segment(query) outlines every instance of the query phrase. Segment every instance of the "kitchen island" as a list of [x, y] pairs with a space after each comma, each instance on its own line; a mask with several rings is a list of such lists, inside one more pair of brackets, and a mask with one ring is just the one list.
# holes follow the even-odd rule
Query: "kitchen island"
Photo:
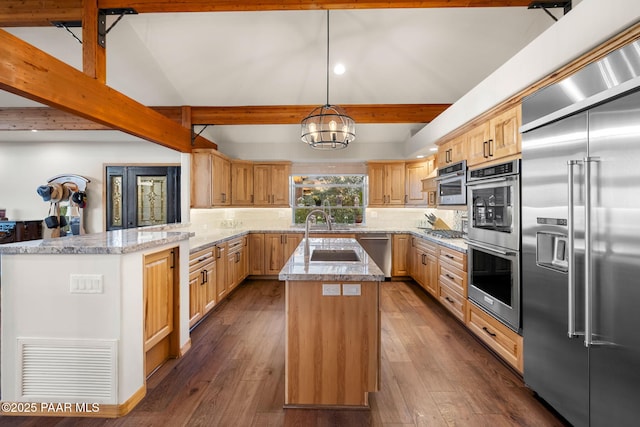
[[309, 240], [311, 260], [305, 260], [304, 239], [279, 274], [280, 280], [285, 280], [286, 313], [285, 407], [331, 407], [368, 408], [368, 393], [380, 390], [380, 284], [384, 279], [384, 274], [355, 240], [346, 238], [313, 238]]
[[[188, 323], [189, 296], [186, 286], [179, 286], [188, 282], [189, 239], [193, 233], [132, 229], [0, 245], [1, 281], [1, 394], [3, 401], [20, 402], [26, 409], [17, 415], [50, 415], [116, 417], [126, 414], [145, 396], [147, 375], [167, 358], [181, 356], [190, 346]], [[65, 404], [63, 413], [51, 414], [48, 404]]]

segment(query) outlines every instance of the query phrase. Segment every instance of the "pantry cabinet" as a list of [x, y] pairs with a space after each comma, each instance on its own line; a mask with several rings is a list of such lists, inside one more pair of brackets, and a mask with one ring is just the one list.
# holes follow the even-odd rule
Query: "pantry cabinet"
[[405, 162], [368, 162], [369, 192], [369, 206], [402, 206], [405, 202]]
[[430, 175], [436, 170], [436, 160], [435, 156], [430, 156], [430, 157], [420, 161], [407, 162], [405, 169], [405, 206], [428, 206], [428, 193], [423, 190], [423, 180], [430, 178]]
[[255, 163], [253, 170], [253, 190], [254, 194], [253, 205], [256, 206], [281, 207], [289, 207], [289, 181], [291, 162], [274, 162], [272, 163]]
[[231, 204], [231, 196], [230, 161], [218, 151], [210, 149], [193, 149], [191, 156], [191, 207], [196, 208], [206, 208], [218, 206], [227, 206]]

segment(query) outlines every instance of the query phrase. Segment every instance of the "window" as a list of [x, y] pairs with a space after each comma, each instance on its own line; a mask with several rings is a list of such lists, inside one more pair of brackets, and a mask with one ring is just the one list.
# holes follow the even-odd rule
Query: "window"
[[107, 230], [113, 230], [180, 222], [180, 166], [153, 166], [149, 167], [135, 166], [106, 166], [106, 190], [107, 194], [106, 207]]
[[[353, 174], [349, 175], [316, 175], [292, 176], [291, 183], [291, 201], [294, 224], [304, 224], [307, 215], [314, 209], [323, 209], [330, 212], [334, 219], [336, 224], [350, 224], [363, 223], [365, 214], [367, 177], [363, 174]], [[324, 218], [318, 217], [318, 223], [324, 222]]]

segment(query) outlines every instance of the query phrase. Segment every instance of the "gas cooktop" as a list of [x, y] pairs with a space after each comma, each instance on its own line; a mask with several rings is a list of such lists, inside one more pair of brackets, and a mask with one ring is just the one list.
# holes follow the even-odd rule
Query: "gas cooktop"
[[431, 229], [433, 230], [425, 230], [425, 233], [432, 236], [447, 239], [453, 239], [462, 238], [464, 234], [460, 231], [456, 230], [448, 230], [444, 229], [440, 230], [435, 230]]

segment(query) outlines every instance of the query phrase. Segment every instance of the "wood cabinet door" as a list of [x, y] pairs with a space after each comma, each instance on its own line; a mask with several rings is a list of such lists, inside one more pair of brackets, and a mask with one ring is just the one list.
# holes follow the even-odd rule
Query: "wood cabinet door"
[[203, 283], [202, 302], [203, 308], [204, 313], [206, 313], [214, 307], [217, 302], [217, 279], [216, 262], [214, 262], [209, 264], [202, 269]]
[[392, 276], [407, 276], [409, 273], [409, 266], [408, 268], [410, 254], [411, 242], [411, 236], [404, 234], [395, 234], [392, 238]]
[[282, 269], [295, 250], [303, 239], [304, 235], [300, 233], [290, 233], [285, 235], [284, 236], [284, 240], [283, 257], [282, 264], [280, 269]]
[[202, 275], [200, 270], [190, 273], [189, 280], [189, 328], [193, 327], [203, 316], [202, 291]]
[[422, 180], [426, 178], [432, 170], [429, 167], [428, 161], [421, 162], [407, 163], [405, 170], [405, 189], [406, 197], [405, 204], [413, 206], [427, 206], [427, 193], [423, 192], [423, 187]]
[[228, 290], [227, 285], [228, 281], [227, 256], [227, 242], [220, 244], [215, 247], [215, 254], [217, 267], [216, 270], [216, 285], [217, 301], [221, 301], [226, 294]]
[[226, 291], [228, 292], [234, 288], [238, 284], [239, 272], [239, 264], [238, 251], [233, 253], [228, 253], [226, 258], [227, 264], [227, 278]]
[[248, 274], [253, 275], [264, 275], [265, 253], [264, 234], [260, 233], [250, 233], [249, 238]]
[[210, 152], [206, 151], [198, 152], [194, 151], [191, 155], [191, 207], [196, 208], [207, 208], [211, 207], [213, 202], [212, 195], [212, 181], [213, 183], [212, 170], [213, 165]]
[[424, 273], [425, 289], [430, 293], [437, 298], [438, 296], [439, 283], [438, 280], [438, 258], [434, 255], [426, 251], [425, 256], [426, 263]]
[[286, 164], [275, 164], [271, 166], [271, 195], [272, 205], [285, 207], [289, 207], [289, 185], [290, 165]]
[[487, 122], [479, 126], [478, 126], [465, 134], [467, 138], [467, 165], [470, 166], [481, 163], [489, 159], [491, 150], [490, 145], [490, 131], [489, 123]]
[[231, 204], [234, 206], [249, 206], [253, 204], [253, 188], [254, 184], [253, 171], [253, 162], [235, 161], [231, 161]]
[[451, 150], [451, 162], [449, 163], [454, 163], [459, 162], [466, 159], [468, 154], [467, 145], [467, 135], [463, 135], [453, 140], [450, 148]]
[[248, 236], [243, 236], [243, 246], [240, 252], [241, 262], [239, 282], [241, 282], [248, 276], [249, 272], [249, 240]]
[[218, 155], [212, 155], [213, 163], [213, 176], [212, 180], [213, 196], [213, 206], [223, 206], [230, 205], [231, 201], [230, 190], [230, 162], [226, 159]]
[[254, 206], [261, 206], [270, 205], [271, 195], [271, 187], [270, 183], [271, 169], [270, 165], [262, 164], [255, 164], [253, 169], [254, 183], [253, 189], [254, 193]]
[[278, 274], [284, 265], [283, 257], [284, 258], [283, 248], [284, 244], [284, 234], [279, 234], [265, 233], [264, 238], [264, 253], [265, 257], [264, 266], [264, 274], [269, 275]]
[[405, 201], [405, 162], [400, 163], [391, 163], [386, 166], [385, 186], [387, 190], [387, 205], [404, 205]]
[[370, 206], [379, 206], [384, 205], [386, 201], [385, 184], [385, 164], [381, 163], [368, 163], [368, 174], [369, 198], [368, 202]]
[[144, 347], [145, 352], [161, 341], [173, 331], [174, 301], [174, 272], [173, 268], [174, 262], [174, 253], [173, 248], [144, 256]]
[[491, 151], [490, 155], [495, 159], [517, 154], [521, 152], [521, 136], [519, 129], [521, 122], [521, 107], [519, 105], [497, 116], [490, 120], [490, 127], [492, 143]]

